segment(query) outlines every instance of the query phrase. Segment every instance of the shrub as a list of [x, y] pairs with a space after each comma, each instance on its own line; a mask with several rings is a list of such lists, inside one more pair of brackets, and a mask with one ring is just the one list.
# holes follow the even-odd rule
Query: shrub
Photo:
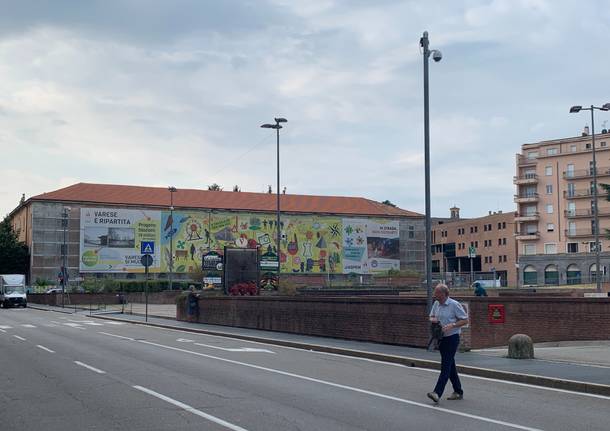
[[256, 295], [258, 294], [258, 290], [255, 282], [242, 282], [241, 283], [237, 283], [232, 286], [229, 290], [229, 294], [233, 296]]

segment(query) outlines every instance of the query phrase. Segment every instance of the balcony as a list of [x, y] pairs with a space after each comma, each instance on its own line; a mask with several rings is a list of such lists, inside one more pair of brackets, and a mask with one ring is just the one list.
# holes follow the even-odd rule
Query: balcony
[[534, 166], [538, 163], [536, 158], [531, 158], [525, 157], [521, 155], [517, 155], [517, 164], [519, 167], [524, 166]]
[[533, 231], [535, 232], [517, 232], [515, 235], [516, 240], [523, 241], [533, 240], [537, 240], [541, 237], [538, 231]]
[[539, 219], [539, 212], [532, 212], [530, 213], [517, 213], [515, 217], [515, 221], [517, 222], [521, 222], [538, 221]]
[[536, 184], [538, 183], [538, 176], [537, 174], [529, 173], [531, 174], [527, 174], [519, 176], [514, 176], [513, 178], [513, 182], [515, 185]]
[[[577, 209], [573, 210], [565, 210], [564, 213], [567, 218], [592, 218], [594, 215], [594, 211], [591, 209]], [[598, 217], [610, 216], [610, 208], [600, 208], [598, 212]]]
[[[574, 190], [572, 191], [568, 190], [563, 192], [563, 195], [565, 199], [570, 199], [589, 198], [593, 198], [594, 196], [594, 191], [590, 189], [583, 189], [581, 190]], [[603, 192], [598, 192], [598, 196], [601, 196]]]
[[517, 203], [529, 203], [538, 202], [539, 198], [539, 197], [538, 193], [534, 192], [530, 192], [528, 193], [524, 193], [516, 195], [514, 195], [514, 201]]
[[[582, 179], [593, 178], [593, 169], [581, 169], [583, 170], [565, 171], [563, 173], [563, 178], [568, 180], [577, 179]], [[610, 177], [610, 167], [597, 167], [597, 178], [604, 177]]]
[[566, 229], [565, 232], [565, 236], [569, 238], [593, 238], [595, 234], [593, 233], [591, 228], [585, 228], [587, 229], [582, 228], [584, 229]]

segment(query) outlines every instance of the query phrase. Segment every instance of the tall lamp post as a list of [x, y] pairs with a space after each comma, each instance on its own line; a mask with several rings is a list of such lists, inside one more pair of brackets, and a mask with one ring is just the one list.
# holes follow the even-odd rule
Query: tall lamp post
[[429, 76], [428, 63], [430, 54], [435, 62], [439, 62], [442, 58], [442, 53], [438, 50], [429, 50], [429, 44], [428, 33], [426, 30], [420, 40], [420, 45], [422, 49], [423, 59], [424, 85], [424, 140], [425, 162], [425, 227], [426, 239], [425, 243], [426, 249], [426, 262], [425, 260], [426, 272], [427, 302], [427, 310], [430, 311], [432, 306], [432, 274], [431, 225], [430, 190], [430, 154], [429, 143], [430, 139], [429, 134]]
[[277, 257], [278, 261], [277, 272], [277, 287], [279, 288], [281, 265], [280, 259], [281, 255], [280, 246], [281, 235], [280, 222], [280, 156], [279, 137], [280, 135], [279, 130], [282, 128], [281, 123], [285, 123], [288, 121], [284, 118], [274, 118], [275, 124], [271, 124], [267, 123], [260, 126], [262, 128], [276, 129], [277, 154], [276, 158], [277, 166], [277, 183], [276, 188], [277, 200], [276, 205], [277, 219], [276, 223], [277, 237]]
[[65, 296], [66, 284], [68, 280], [67, 259], [67, 232], [69, 216], [71, 209], [70, 207], [64, 207], [62, 214], [63, 239], [63, 243], [61, 248], [62, 252], [61, 282], [62, 288], [62, 307], [64, 307], [65, 301]]
[[169, 230], [170, 236], [170, 244], [169, 279], [169, 290], [173, 290], [172, 279], [174, 259], [173, 258], [173, 234], [172, 230], [173, 224], [173, 209], [174, 211], [173, 202], [173, 194], [178, 190], [173, 186], [168, 186], [168, 190], [170, 193], [170, 232]]
[[583, 110], [589, 110], [591, 113], [591, 127], [592, 149], [593, 179], [594, 205], [594, 230], [595, 246], [596, 268], [596, 290], [598, 293], [602, 291], [601, 286], [600, 269], [600, 255], [599, 228], [598, 205], [598, 191], [597, 176], [596, 155], [595, 140], [594, 117], [594, 110], [606, 111], [610, 110], [610, 103], [607, 103], [600, 107], [592, 105], [590, 107], [574, 106], [570, 107], [570, 113], [577, 113]]

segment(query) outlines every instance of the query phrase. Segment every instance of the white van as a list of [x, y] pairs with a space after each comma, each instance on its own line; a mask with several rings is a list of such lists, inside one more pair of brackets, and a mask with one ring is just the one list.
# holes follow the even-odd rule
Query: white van
[[11, 306], [18, 306], [27, 307], [27, 299], [25, 281], [25, 276], [20, 274], [10, 274], [6, 275], [0, 275], [0, 304], [3, 308], [7, 308]]

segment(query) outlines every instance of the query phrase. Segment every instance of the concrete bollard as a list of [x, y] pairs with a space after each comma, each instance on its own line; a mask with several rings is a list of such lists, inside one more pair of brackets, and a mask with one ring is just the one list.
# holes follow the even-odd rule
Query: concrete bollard
[[534, 349], [532, 339], [528, 335], [522, 334], [515, 334], [509, 339], [508, 346], [508, 357], [515, 359], [534, 359]]

